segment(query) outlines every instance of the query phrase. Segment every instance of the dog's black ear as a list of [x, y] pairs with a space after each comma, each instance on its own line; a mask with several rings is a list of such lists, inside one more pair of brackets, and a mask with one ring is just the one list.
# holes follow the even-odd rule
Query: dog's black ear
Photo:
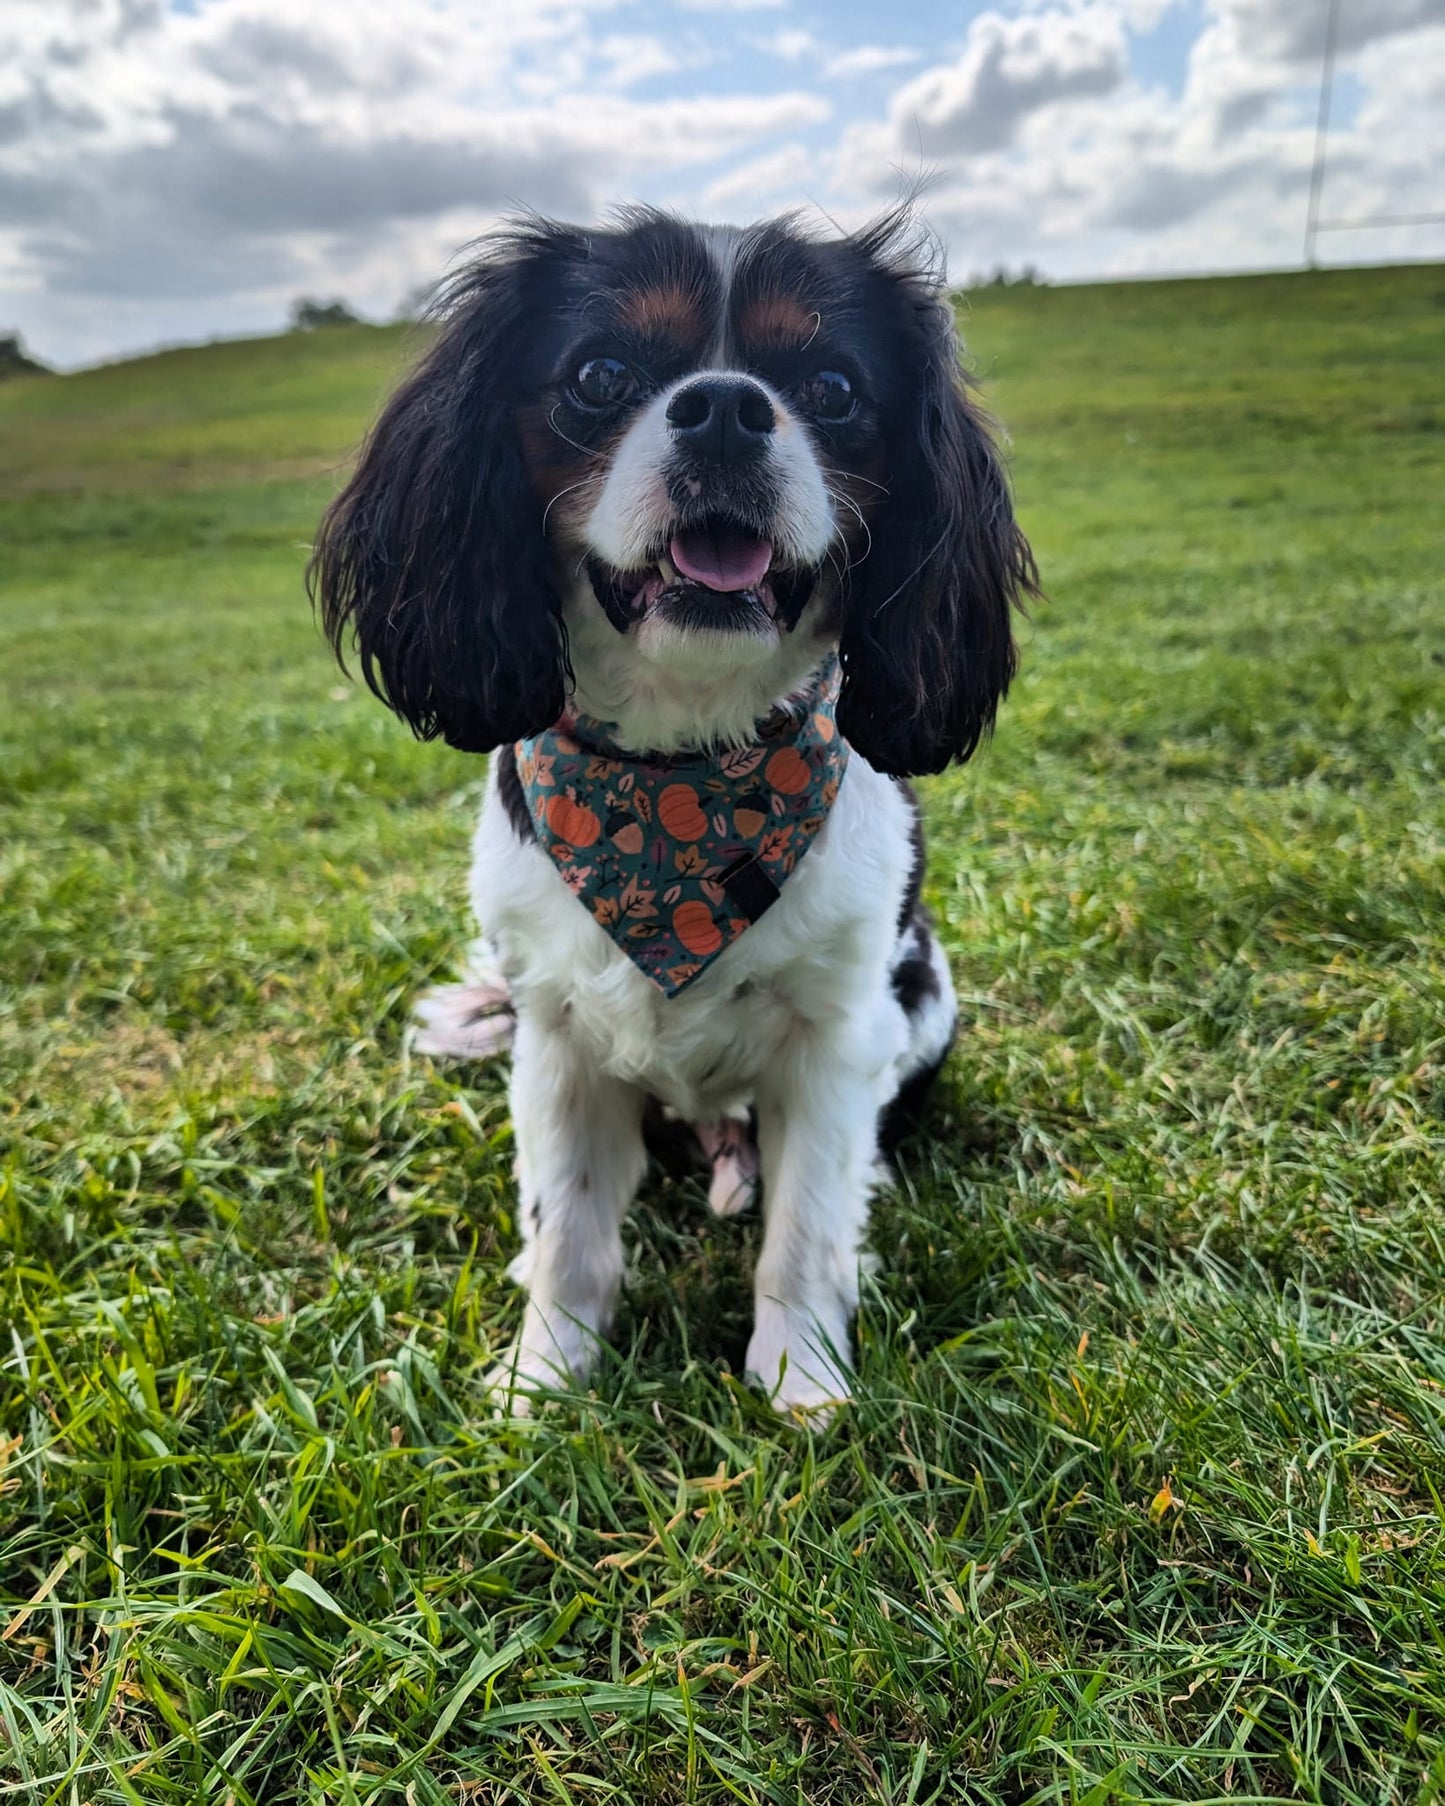
[[528, 483], [515, 419], [547, 263], [558, 255], [558, 237], [540, 229], [505, 238], [449, 286], [446, 320], [430, 350], [389, 401], [365, 444], [356, 472], [326, 512], [307, 574], [308, 588], [339, 658], [354, 640], [367, 683], [423, 740], [440, 736], [458, 749], [480, 753], [550, 725], [564, 711], [567, 662], [559, 596], [549, 574], [540, 505]]
[[876, 768], [895, 775], [927, 774], [968, 758], [989, 731], [1016, 667], [1010, 608], [1037, 591], [1037, 572], [1030, 549], [1014, 518], [1006, 476], [985, 418], [966, 394], [951, 308], [924, 272], [885, 265], [903, 309], [903, 404], [889, 445], [888, 494], [870, 518], [871, 545], [847, 575], [840, 646], [844, 678], [838, 709], [839, 726], [852, 745]]

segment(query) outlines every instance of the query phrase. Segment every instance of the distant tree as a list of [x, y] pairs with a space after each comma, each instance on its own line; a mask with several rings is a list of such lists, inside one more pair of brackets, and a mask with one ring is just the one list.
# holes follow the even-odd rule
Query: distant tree
[[339, 299], [326, 302], [302, 296], [292, 305], [291, 322], [293, 329], [310, 330], [333, 326], [359, 324], [358, 316]]
[[14, 376], [50, 373], [48, 367], [26, 353], [20, 332], [0, 333], [0, 380]]
[[974, 286], [1007, 287], [1026, 287], [1047, 286], [1047, 280], [1034, 265], [1023, 265], [1015, 276], [1006, 265], [1001, 264], [995, 267], [991, 277], [977, 282]]
[[975, 270], [971, 272], [961, 286], [967, 292], [986, 288], [1041, 287], [1049, 286], [1049, 278], [1032, 264], [1022, 265], [1016, 273], [1004, 264], [994, 265], [992, 272]]

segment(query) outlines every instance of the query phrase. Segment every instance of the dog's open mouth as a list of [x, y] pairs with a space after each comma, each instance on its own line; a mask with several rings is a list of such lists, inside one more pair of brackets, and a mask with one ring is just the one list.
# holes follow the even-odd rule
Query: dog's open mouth
[[791, 630], [815, 583], [814, 570], [776, 564], [774, 543], [723, 517], [710, 517], [699, 525], [677, 532], [646, 566], [624, 572], [593, 556], [586, 561], [593, 588], [610, 617], [623, 630], [656, 611], [664, 614], [674, 625], [713, 631], [757, 631], [773, 623]]

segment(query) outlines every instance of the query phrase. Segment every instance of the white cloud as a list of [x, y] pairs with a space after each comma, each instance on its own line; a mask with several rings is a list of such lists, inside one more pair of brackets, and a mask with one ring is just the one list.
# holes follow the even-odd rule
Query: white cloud
[[753, 217], [781, 206], [794, 204], [818, 177], [817, 159], [802, 144], [794, 142], [764, 156], [744, 163], [710, 184], [704, 192], [703, 201], [707, 209], [730, 211], [739, 203], [744, 203], [745, 216]]
[[787, 61], [794, 61], [804, 56], [815, 54], [819, 47], [812, 33], [801, 29], [790, 29], [775, 33], [765, 38], [752, 39], [753, 46], [768, 56], [780, 58]]
[[[303, 289], [383, 312], [444, 267], [453, 249], [518, 202], [585, 219], [619, 198], [646, 198], [738, 218], [811, 200], [842, 224], [857, 223], [918, 169], [932, 177], [925, 203], [960, 272], [1031, 262], [1058, 276], [1290, 263], [1299, 254], [1313, 141], [1324, 0], [972, 0], [963, 17], [949, 0], [922, 0], [879, 41], [835, 12], [824, 26], [742, 0], [307, 0], [215, 0], [184, 14], [160, 0], [0, 0], [0, 326], [19, 325], [40, 353], [69, 361], [169, 338], [274, 326]], [[1325, 181], [1325, 218], [1438, 211], [1438, 170], [1445, 165], [1445, 0], [1340, 0], [1340, 92]], [[1328, 254], [1384, 256], [1445, 252], [1445, 231], [1401, 229], [1322, 240]], [[1157, 33], [1184, 73], [1168, 83], [1146, 76], [1139, 34]], [[929, 67], [909, 41], [939, 46]]]
[[1012, 141], [1022, 121], [1031, 113], [1072, 96], [1106, 94], [1122, 85], [1127, 67], [1127, 49], [1120, 19], [1102, 7], [1011, 17], [987, 11], [972, 22], [963, 54], [956, 61], [925, 71], [896, 94], [889, 111], [905, 142], [911, 141], [925, 158], [996, 149]]
[[[1262, 58], [1284, 61], [1305, 61], [1317, 68], [1322, 56], [1329, 8], [1320, 0], [1215, 0], [1214, 11], [1241, 47]], [[1439, 0], [1341, 0], [1337, 14], [1337, 50], [1345, 54], [1378, 40], [1445, 20], [1445, 9]]]
[[[1315, 0], [1210, 0], [1191, 44], [1182, 93], [1144, 81], [1128, 61], [1131, 0], [1054, 1], [1017, 17], [988, 13], [975, 20], [961, 54], [922, 73], [893, 94], [885, 116], [845, 128], [830, 173], [837, 191], [884, 197], [904, 172], [924, 166], [928, 214], [947, 239], [956, 274], [1030, 262], [1057, 276], [1281, 266], [1299, 259], [1312, 158], [1321, 43], [1309, 28]], [[1326, 168], [1324, 217], [1439, 211], [1438, 170], [1445, 161], [1445, 4], [1440, 0], [1383, 0], [1374, 8], [1346, 0], [1338, 66], [1354, 115], [1338, 110]], [[1445, 230], [1401, 228], [1320, 240], [1326, 254], [1389, 257], [1445, 249]]]
[[843, 79], [877, 73], [886, 69], [904, 66], [921, 60], [918, 52], [907, 48], [866, 45], [833, 56], [823, 65], [823, 75], [829, 79]]
[[1170, 12], [1183, 9], [1189, 0], [1023, 0], [1019, 10], [1026, 13], [1057, 12], [1061, 6], [1082, 5], [1091, 10], [1108, 12], [1116, 17], [1132, 32], [1152, 31]]
[[636, 34], [618, 34], [601, 39], [596, 47], [603, 64], [599, 77], [606, 85], [621, 89], [629, 88], [660, 75], [671, 74], [683, 67], [683, 61], [675, 51], [655, 36]]
[[[657, 35], [611, 31], [611, 0], [504, 0], [485, 9], [420, 0], [317, 0], [302, 14], [287, 0], [216, 0], [197, 15], [168, 14], [150, 0], [76, 0], [54, 8], [7, 0], [0, 55], [0, 317], [15, 316], [42, 354], [83, 357], [95, 342], [73, 326], [87, 303], [107, 320], [144, 320], [149, 299], [161, 333], [186, 299], [206, 322], [279, 318], [302, 286], [376, 296], [384, 309], [438, 271], [447, 250], [520, 203], [574, 218], [594, 216], [607, 201], [635, 194], [658, 169], [677, 177], [827, 120], [829, 100], [799, 87], [773, 93], [688, 93], [682, 58]], [[707, 62], [706, 48], [691, 47], [689, 64]]]

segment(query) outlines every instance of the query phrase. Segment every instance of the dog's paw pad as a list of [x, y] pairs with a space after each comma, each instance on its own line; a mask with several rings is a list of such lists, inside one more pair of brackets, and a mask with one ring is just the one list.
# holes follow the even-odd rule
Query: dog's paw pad
[[516, 1025], [509, 992], [503, 983], [467, 983], [440, 987], [423, 994], [415, 1004], [413, 1044], [417, 1051], [438, 1058], [484, 1060], [496, 1057], [510, 1046]]
[[724, 1157], [714, 1162], [707, 1198], [709, 1208], [713, 1215], [722, 1218], [737, 1215], [751, 1207], [756, 1197], [757, 1183], [756, 1174], [747, 1172], [739, 1161], [731, 1157]]
[[747, 1117], [728, 1116], [694, 1125], [695, 1133], [712, 1170], [707, 1199], [711, 1212], [718, 1217], [737, 1215], [749, 1208], [755, 1199], [760, 1169], [760, 1160]]

